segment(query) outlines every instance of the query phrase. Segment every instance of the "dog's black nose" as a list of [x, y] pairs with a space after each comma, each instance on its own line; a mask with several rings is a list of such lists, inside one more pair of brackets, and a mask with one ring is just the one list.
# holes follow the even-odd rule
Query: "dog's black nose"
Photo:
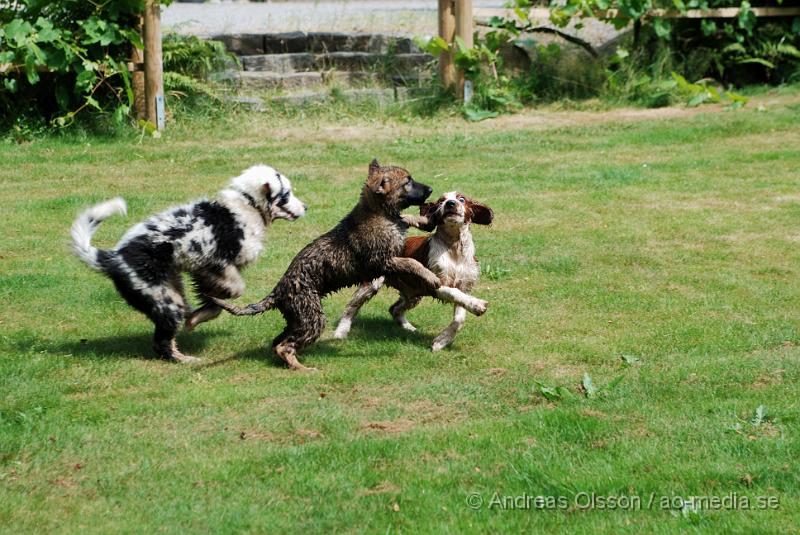
[[450, 208], [456, 205], [456, 202], [453, 200], [447, 200], [445, 204], [446, 209], [447, 208]]

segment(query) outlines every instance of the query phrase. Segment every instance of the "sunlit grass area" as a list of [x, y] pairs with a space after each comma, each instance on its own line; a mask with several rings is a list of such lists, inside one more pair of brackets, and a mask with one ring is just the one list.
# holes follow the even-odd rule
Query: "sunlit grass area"
[[[10, 532], [197, 531], [423, 533], [506, 532], [789, 532], [800, 523], [799, 422], [800, 342], [800, 99], [792, 95], [759, 95], [744, 109], [532, 113], [472, 125], [453, 119], [304, 118], [245, 115], [210, 127], [175, 127], [161, 138], [65, 139], [0, 146], [3, 227], [0, 240], [0, 529]], [[109, 247], [135, 222], [172, 204], [216, 193], [228, 179], [255, 162], [270, 163], [292, 178], [297, 195], [310, 205], [307, 218], [271, 226], [263, 258], [246, 271], [246, 303], [268, 293], [299, 248], [335, 224], [354, 205], [371, 158], [405, 167], [438, 193], [458, 189], [495, 209], [495, 225], [472, 229], [484, 275], [473, 293], [491, 303], [485, 317], [470, 317], [451, 349], [431, 354], [430, 341], [452, 318], [449, 306], [426, 301], [408, 316], [420, 331], [410, 334], [394, 326], [386, 310], [396, 296], [387, 289], [365, 307], [344, 343], [328, 339], [350, 289], [325, 300], [330, 325], [323, 340], [304, 353], [303, 361], [322, 370], [314, 375], [290, 372], [272, 355], [268, 344], [284, 325], [277, 311], [254, 318], [222, 317], [178, 338], [184, 351], [205, 359], [204, 365], [186, 367], [151, 359], [151, 323], [123, 303], [108, 280], [86, 269], [68, 250], [68, 229], [77, 212], [91, 203], [121, 194], [129, 203], [129, 216], [105, 221], [94, 241]], [[586, 507], [591, 497], [627, 497], [634, 506]], [[728, 508], [687, 500], [691, 496], [727, 498]]]

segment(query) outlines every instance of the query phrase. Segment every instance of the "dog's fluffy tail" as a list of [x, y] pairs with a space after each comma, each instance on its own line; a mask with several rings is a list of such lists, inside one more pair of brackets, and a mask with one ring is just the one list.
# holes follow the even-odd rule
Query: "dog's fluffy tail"
[[98, 204], [82, 212], [72, 225], [71, 232], [73, 249], [78, 257], [93, 269], [101, 272], [102, 268], [98, 260], [98, 249], [91, 244], [92, 237], [100, 223], [104, 220], [116, 214], [125, 215], [127, 211], [126, 203], [122, 198], [118, 197], [108, 201]]
[[236, 305], [230, 304], [225, 301], [214, 298], [211, 299], [219, 306], [231, 314], [238, 316], [247, 316], [260, 314], [275, 307], [275, 301], [273, 295], [271, 294], [266, 297], [257, 303], [250, 304], [242, 307]]

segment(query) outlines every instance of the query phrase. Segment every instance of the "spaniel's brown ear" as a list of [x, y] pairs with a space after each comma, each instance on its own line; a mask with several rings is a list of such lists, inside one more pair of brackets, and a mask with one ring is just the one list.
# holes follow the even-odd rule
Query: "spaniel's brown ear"
[[428, 218], [430, 224], [434, 225], [438, 225], [440, 221], [440, 217], [441, 211], [439, 210], [441, 202], [432, 203], [428, 202], [421, 205], [419, 209], [420, 216]]
[[483, 225], [491, 225], [493, 221], [493, 210], [487, 206], [476, 202], [471, 202], [472, 217], [471, 221], [476, 224]]

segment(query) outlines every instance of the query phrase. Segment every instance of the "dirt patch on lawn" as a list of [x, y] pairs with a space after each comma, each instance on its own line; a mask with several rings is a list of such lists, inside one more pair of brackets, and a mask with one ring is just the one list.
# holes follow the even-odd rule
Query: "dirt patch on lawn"
[[[446, 120], [435, 123], [401, 124], [391, 121], [384, 123], [371, 123], [342, 126], [334, 124], [319, 124], [315, 130], [308, 126], [280, 128], [277, 136], [281, 139], [338, 143], [352, 141], [384, 139], [388, 140], [405, 139], [429, 139], [431, 135], [459, 133], [463, 134], [521, 130], [543, 131], [569, 127], [577, 127], [617, 123], [632, 123], [650, 121], [661, 121], [686, 118], [704, 114], [726, 113], [722, 104], [695, 107], [633, 108], [617, 108], [606, 110], [590, 110], [528, 109], [516, 114], [504, 115], [477, 123], [454, 120]], [[752, 98], [744, 110], [757, 109], [761, 106], [768, 108], [800, 103], [800, 95], [765, 95]]]
[[397, 419], [399, 420], [387, 421], [366, 422], [362, 424], [362, 429], [369, 431], [375, 431], [393, 434], [405, 433], [410, 431], [416, 427], [415, 422], [407, 419]]

